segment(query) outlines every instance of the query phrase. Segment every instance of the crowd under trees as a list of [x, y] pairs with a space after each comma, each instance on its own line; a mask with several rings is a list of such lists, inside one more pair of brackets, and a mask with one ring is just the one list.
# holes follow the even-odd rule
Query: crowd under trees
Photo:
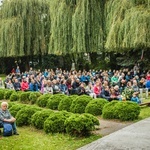
[[[22, 59], [28, 61], [35, 57], [42, 63], [43, 59], [40, 57], [49, 54], [71, 58], [67, 61], [78, 63], [83, 60], [83, 56], [89, 56], [90, 62], [100, 65], [100, 59], [105, 64], [114, 62], [115, 65], [125, 66], [132, 65], [140, 59], [144, 53], [144, 58], [142, 61], [143, 65], [149, 67], [148, 62], [150, 55], [150, 4], [150, 0], [60, 0], [9, 0], [5, 0], [0, 9], [0, 54], [1, 60], [8, 60], [8, 58], [13, 58], [17, 60]], [[95, 61], [98, 56], [98, 62]]]

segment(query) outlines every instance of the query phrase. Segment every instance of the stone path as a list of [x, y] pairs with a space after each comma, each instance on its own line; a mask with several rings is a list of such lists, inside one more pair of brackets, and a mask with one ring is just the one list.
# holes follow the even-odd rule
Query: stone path
[[148, 118], [143, 120], [128, 126], [104, 137], [89, 144], [85, 146], [78, 149], [79, 150], [150, 150], [150, 118]]

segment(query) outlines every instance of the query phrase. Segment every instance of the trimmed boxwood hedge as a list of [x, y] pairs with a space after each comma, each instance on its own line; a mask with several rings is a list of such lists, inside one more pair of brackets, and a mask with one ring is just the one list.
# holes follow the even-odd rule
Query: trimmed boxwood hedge
[[16, 115], [18, 112], [20, 110], [25, 107], [26, 107], [26, 105], [20, 104], [14, 104], [9, 110], [12, 116], [15, 117], [16, 117]]
[[44, 131], [47, 133], [60, 133], [65, 132], [65, 127], [64, 123], [65, 121], [72, 113], [61, 111], [60, 112], [56, 112], [51, 114], [46, 120], [44, 123]]
[[118, 114], [116, 113], [118, 113], [115, 106], [119, 101], [112, 101], [106, 104], [105, 105], [103, 108], [102, 113], [102, 117], [106, 119], [119, 119]]
[[41, 110], [41, 108], [33, 106], [27, 106], [19, 110], [16, 116], [17, 119], [16, 122], [18, 126], [29, 125], [31, 124], [31, 118], [34, 113]]
[[133, 120], [138, 119], [138, 117], [140, 113], [140, 107], [137, 103], [128, 101], [124, 102], [121, 102], [117, 103], [115, 107], [117, 110], [118, 118], [123, 121]]
[[70, 107], [70, 111], [74, 113], [84, 113], [85, 111], [85, 109], [87, 105], [92, 99], [90, 96], [84, 95], [80, 95], [82, 96], [78, 96], [75, 100], [74, 99]]
[[98, 99], [94, 99], [90, 101], [87, 105], [85, 109], [85, 112], [88, 113], [95, 115], [101, 115], [102, 114], [102, 110], [105, 104], [109, 102], [108, 101], [104, 99], [100, 98], [96, 98]]
[[70, 112], [70, 107], [73, 101], [74, 100], [79, 96], [77, 95], [70, 95], [72, 96], [67, 96], [67, 97], [61, 100], [58, 106], [58, 110], [61, 111], [61, 110], [65, 110]]
[[20, 102], [27, 104], [31, 103], [30, 102], [30, 101], [29, 97], [31, 93], [34, 93], [30, 91], [27, 92], [20, 92], [19, 97]]
[[42, 96], [38, 97], [36, 104], [40, 107], [46, 107], [48, 100], [52, 95], [50, 94], [43, 94], [45, 95], [40, 95]]
[[94, 118], [92, 117], [95, 117], [89, 114], [73, 114], [68, 118], [67, 118], [65, 122], [66, 132], [71, 135], [76, 136], [84, 136], [89, 135], [91, 131], [95, 129], [95, 124], [99, 125], [97, 124], [99, 124], [98, 118], [96, 122], [95, 118], [96, 119], [96, 117]]
[[32, 115], [31, 120], [31, 125], [32, 125], [38, 129], [43, 129], [44, 127], [44, 123], [47, 118], [53, 113], [55, 113], [51, 110], [41, 110], [43, 111], [38, 111]]
[[9, 99], [10, 99], [11, 94], [16, 91], [12, 90], [6, 90], [6, 92], [4, 94], [4, 98], [8, 100]]
[[113, 101], [109, 103], [104, 106], [102, 114], [103, 118], [108, 119], [119, 119], [123, 121], [133, 120], [137, 119], [139, 114], [140, 114], [140, 107], [137, 103], [128, 101], [124, 101], [118, 102], [120, 101], [116, 102], [118, 101]]
[[0, 100], [3, 100], [4, 99], [4, 95], [5, 91], [4, 89], [0, 89]]
[[61, 100], [67, 97], [67, 95], [61, 94], [55, 94], [51, 96], [48, 100], [47, 107], [53, 110], [58, 110], [58, 106]]
[[30, 104], [35, 104], [37, 100], [37, 98], [38, 98], [36, 93], [32, 92], [31, 94], [30, 92], [29, 99]]
[[17, 92], [13, 92], [10, 97], [10, 101], [18, 101], [19, 100], [19, 96]]

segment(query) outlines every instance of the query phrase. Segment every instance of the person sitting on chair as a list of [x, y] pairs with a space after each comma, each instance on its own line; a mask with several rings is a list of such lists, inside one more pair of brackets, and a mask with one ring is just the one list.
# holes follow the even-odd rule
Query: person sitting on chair
[[15, 135], [19, 135], [16, 128], [16, 122], [15, 124], [16, 119], [11, 115], [8, 109], [8, 103], [7, 102], [3, 102], [1, 103], [0, 116], [0, 126], [3, 127], [3, 124], [6, 123], [13, 125], [12, 126], [14, 136]]

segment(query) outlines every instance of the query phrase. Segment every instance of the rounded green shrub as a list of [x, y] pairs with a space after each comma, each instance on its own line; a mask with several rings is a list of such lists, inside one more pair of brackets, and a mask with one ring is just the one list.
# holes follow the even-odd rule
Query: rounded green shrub
[[31, 118], [34, 113], [41, 110], [39, 107], [35, 107], [31, 106], [33, 107], [29, 106], [27, 106], [19, 110], [16, 116], [17, 119], [16, 122], [18, 126], [29, 125], [31, 124]]
[[47, 107], [51, 109], [56, 110], [58, 109], [58, 106], [61, 100], [67, 97], [66, 95], [62, 94], [54, 94], [56, 95], [52, 95], [48, 100]]
[[128, 101], [124, 101], [126, 102], [121, 102], [117, 103], [115, 107], [117, 111], [118, 117], [120, 120], [125, 121], [138, 119], [138, 117], [140, 113], [140, 107], [137, 103]]
[[11, 96], [13, 92], [16, 92], [13, 90], [7, 90], [4, 94], [5, 99], [8, 99], [6, 100], [10, 99], [10, 95]]
[[103, 108], [102, 113], [102, 117], [106, 119], [118, 119], [118, 114], [116, 113], [118, 113], [116, 109], [116, 104], [120, 101], [112, 101], [106, 104], [105, 105]]
[[61, 112], [56, 112], [51, 114], [46, 120], [44, 123], [44, 131], [47, 133], [60, 133], [65, 132], [65, 127], [64, 123], [67, 118], [72, 114], [68, 112], [59, 111]]
[[86, 113], [89, 113], [93, 115], [101, 115], [102, 114], [102, 110], [105, 104], [109, 102], [108, 101], [104, 99], [100, 98], [96, 98], [98, 99], [94, 99], [89, 102], [86, 107], [85, 110]]
[[13, 92], [10, 97], [10, 101], [18, 101], [19, 100], [19, 96], [17, 92]]
[[[91, 119], [93, 123], [94, 126], [98, 125], [96, 126], [100, 125], [100, 123], [97, 117], [92, 115], [93, 114], [85, 113], [83, 115]], [[96, 127], [92, 128], [95, 129], [95, 128]]]
[[74, 100], [79, 96], [77, 95], [70, 95], [72, 96], [67, 96], [67, 97], [61, 100], [58, 106], [58, 110], [61, 111], [61, 110], [65, 110], [70, 112], [70, 107], [73, 101]]
[[21, 103], [25, 103], [28, 104], [30, 102], [29, 97], [32, 92], [20, 92], [19, 95], [19, 99]]
[[42, 96], [38, 97], [36, 104], [40, 107], [46, 107], [48, 100], [52, 95], [50, 94], [43, 94], [45, 95], [40, 95]]
[[82, 136], [89, 135], [91, 131], [95, 129], [95, 122], [99, 123], [97, 122], [99, 121], [94, 121], [94, 122], [92, 121], [96, 119], [94, 117], [94, 119], [90, 116], [89, 118], [89, 115], [85, 114], [73, 114], [68, 118], [67, 118], [65, 122], [66, 132], [71, 135], [76, 136]]
[[17, 104], [14, 102], [8, 102], [8, 107], [9, 109], [13, 106]]
[[18, 112], [20, 110], [26, 106], [27, 105], [20, 104], [16, 104], [12, 106], [9, 110], [12, 116], [15, 117], [16, 117], [16, 115]]
[[30, 92], [29, 98], [30, 104], [35, 104], [37, 100], [37, 96], [36, 93], [32, 92], [31, 94]]
[[4, 89], [0, 89], [0, 100], [3, 100], [4, 99], [4, 95], [5, 91]]
[[43, 129], [44, 128], [44, 124], [45, 120], [54, 112], [51, 110], [41, 110], [43, 111], [38, 111], [32, 115], [31, 120], [31, 125], [32, 125], [38, 129]]
[[85, 109], [87, 105], [92, 99], [90, 96], [84, 95], [82, 95], [78, 97], [74, 100], [73, 101], [70, 107], [70, 111], [74, 113], [84, 113], [85, 111]]

